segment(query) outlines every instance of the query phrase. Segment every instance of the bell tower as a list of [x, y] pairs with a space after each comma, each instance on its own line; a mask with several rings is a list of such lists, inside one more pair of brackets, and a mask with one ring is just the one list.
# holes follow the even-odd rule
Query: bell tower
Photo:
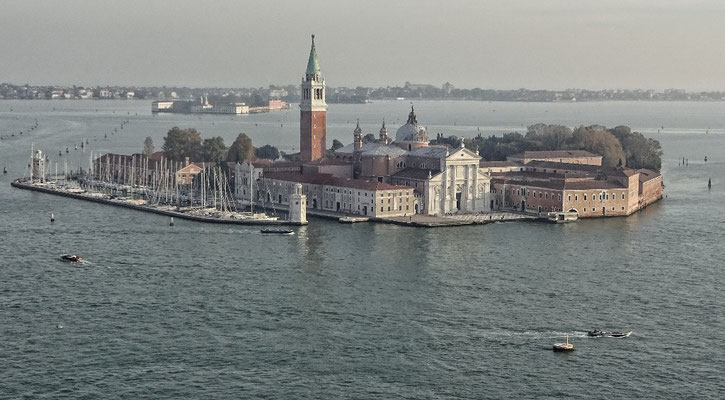
[[314, 41], [316, 36], [312, 35], [312, 43], [307, 66], [306, 72], [301, 84], [300, 125], [300, 157], [302, 162], [307, 162], [319, 159], [324, 157], [326, 149], [326, 113], [327, 105], [325, 101], [325, 81], [321, 74]]

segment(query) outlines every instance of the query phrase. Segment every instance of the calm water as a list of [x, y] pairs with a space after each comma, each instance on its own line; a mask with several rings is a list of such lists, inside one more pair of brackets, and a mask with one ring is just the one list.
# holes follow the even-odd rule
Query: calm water
[[[9, 180], [23, 175], [32, 143], [48, 152], [54, 162], [88, 165], [88, 154], [72, 148], [88, 137], [94, 151], [138, 152], [146, 135], [153, 137], [158, 149], [168, 128], [196, 126], [204, 135], [222, 135], [229, 145], [239, 132], [248, 132], [258, 146], [267, 142], [292, 152], [298, 133], [297, 111], [241, 116], [150, 115], [150, 102], [0, 101], [0, 136], [17, 135], [0, 142], [0, 167], [7, 166], [11, 173], [0, 177], [0, 339], [0, 398], [513, 398], [579, 397], [600, 398], [721, 398], [725, 390], [722, 375], [724, 317], [722, 236], [725, 174], [725, 103], [605, 103], [559, 104], [448, 102], [416, 102], [418, 120], [434, 132], [467, 136], [505, 132], [533, 123], [629, 125], [659, 138], [665, 151], [664, 169], [667, 199], [629, 218], [584, 221], [566, 226], [519, 223], [428, 230], [367, 224], [345, 225], [316, 219], [291, 237], [262, 237], [255, 228], [219, 226], [180, 221], [171, 229], [164, 217], [13, 189]], [[383, 117], [392, 132], [406, 119], [408, 102], [382, 102], [366, 105], [332, 105], [329, 110], [330, 136], [348, 143], [357, 117], [367, 133], [376, 133]], [[630, 339], [586, 339], [584, 329], [634, 330]], [[578, 350], [571, 354], [554, 354], [549, 347], [568, 333]], [[61, 252], [78, 252], [91, 262], [77, 267], [56, 261]], [[41, 128], [21, 136], [37, 118]], [[676, 164], [681, 156], [691, 161], [686, 168]], [[111, 136], [124, 118], [131, 122]], [[51, 211], [58, 220], [48, 223]]]

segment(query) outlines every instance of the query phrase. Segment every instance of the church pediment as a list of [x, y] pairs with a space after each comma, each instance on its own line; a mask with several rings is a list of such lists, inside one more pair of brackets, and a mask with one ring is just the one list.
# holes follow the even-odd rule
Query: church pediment
[[461, 148], [456, 149], [449, 154], [446, 158], [447, 161], [473, 161], [477, 162], [482, 158], [478, 154], [464, 147], [459, 147]]

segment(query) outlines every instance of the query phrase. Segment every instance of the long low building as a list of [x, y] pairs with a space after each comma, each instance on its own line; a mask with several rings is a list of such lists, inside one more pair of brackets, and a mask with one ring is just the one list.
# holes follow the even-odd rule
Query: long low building
[[595, 165], [532, 161], [516, 171], [494, 174], [492, 178], [493, 207], [497, 209], [510, 209], [528, 212], [541, 213], [566, 211], [575, 212], [581, 217], [626, 216], [661, 199], [663, 187], [662, 175], [657, 172], [643, 169], [637, 170], [626, 168], [607, 168]]
[[245, 205], [249, 204], [251, 195], [253, 203], [272, 208], [276, 207], [285, 208], [289, 206], [290, 195], [294, 193], [295, 184], [301, 184], [303, 193], [306, 197], [306, 209], [313, 212], [318, 211], [374, 217], [390, 217], [410, 215], [414, 214], [418, 203], [413, 188], [406, 186], [389, 184], [375, 180], [342, 178], [327, 173], [292, 171], [275, 171], [271, 168], [251, 168], [249, 163], [237, 164], [236, 181], [236, 197]]

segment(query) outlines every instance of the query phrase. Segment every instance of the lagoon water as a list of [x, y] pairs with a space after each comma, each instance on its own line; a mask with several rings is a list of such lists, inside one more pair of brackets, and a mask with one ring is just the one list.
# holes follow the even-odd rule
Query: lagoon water
[[[663, 162], [667, 199], [627, 218], [589, 220], [563, 226], [512, 223], [427, 230], [374, 224], [344, 225], [315, 218], [292, 237], [262, 237], [256, 228], [220, 226], [180, 221], [170, 228], [165, 217], [10, 188], [10, 180], [24, 175], [31, 144], [49, 153], [51, 165], [87, 166], [90, 152], [139, 152], [147, 135], [160, 147], [165, 132], [174, 125], [197, 128], [204, 136], [221, 135], [229, 145], [240, 131], [248, 133], [257, 145], [269, 143], [291, 153], [298, 142], [298, 111], [240, 116], [151, 115], [148, 101], [0, 101], [0, 165], [10, 172], [0, 177], [0, 398], [518, 398], [721, 398], [725, 390], [722, 368], [725, 352], [721, 333], [725, 326], [723, 234], [725, 181], [725, 103], [630, 102], [560, 103], [415, 102], [416, 114], [432, 136], [439, 132], [461, 136], [519, 131], [533, 123], [628, 125], [660, 140], [666, 155]], [[379, 102], [365, 105], [330, 105], [328, 145], [334, 138], [349, 143], [357, 117], [366, 133], [377, 133], [383, 117], [391, 133], [406, 120], [409, 102]], [[585, 329], [634, 330], [629, 339], [587, 339]], [[549, 349], [567, 333], [578, 350], [570, 354], [555, 354]], [[90, 261], [85, 265], [68, 265], [56, 260], [63, 252], [76, 252]], [[86, 137], [91, 149], [73, 150]], [[677, 166], [682, 157], [689, 159], [689, 166]], [[113, 134], [125, 118], [131, 122]], [[37, 117], [39, 128], [28, 132]]]

